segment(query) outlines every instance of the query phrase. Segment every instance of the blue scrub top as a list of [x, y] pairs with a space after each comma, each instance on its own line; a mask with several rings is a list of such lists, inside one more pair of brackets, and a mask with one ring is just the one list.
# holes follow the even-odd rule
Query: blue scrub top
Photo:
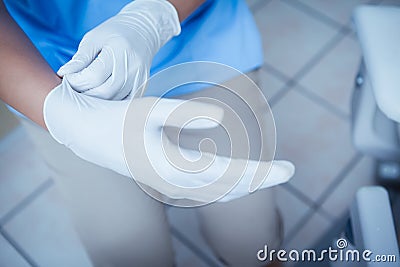
[[[243, 72], [247, 72], [260, 66], [263, 61], [261, 39], [253, 18], [244, 0], [208, 0], [183, 22], [181, 34], [170, 40], [157, 54], [153, 60], [151, 70], [151, 74], [173, 65], [180, 63], [194, 61], [212, 61], [226, 64]], [[84, 34], [113, 15], [117, 14], [122, 7], [131, 1], [129, 0], [50, 0], [46, 1], [34, 0], [5, 0], [6, 7], [11, 15], [28, 36], [55, 72], [73, 56]], [[187, 86], [172, 90], [167, 96], [177, 95], [197, 90]]]

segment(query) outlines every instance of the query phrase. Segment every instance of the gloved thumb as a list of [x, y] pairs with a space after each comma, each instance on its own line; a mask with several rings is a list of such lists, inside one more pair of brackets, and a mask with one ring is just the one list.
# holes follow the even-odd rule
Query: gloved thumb
[[86, 63], [80, 60], [76, 60], [72, 59], [71, 60], [61, 67], [60, 68], [57, 72], [57, 75], [62, 77], [68, 74], [75, 73], [80, 71], [86, 67]]
[[77, 51], [70, 61], [65, 64], [57, 71], [57, 75], [61, 77], [65, 75], [82, 71], [85, 68], [90, 65], [91, 62], [96, 58], [100, 51], [101, 47], [95, 45], [84, 37], [81, 42], [79, 46]]

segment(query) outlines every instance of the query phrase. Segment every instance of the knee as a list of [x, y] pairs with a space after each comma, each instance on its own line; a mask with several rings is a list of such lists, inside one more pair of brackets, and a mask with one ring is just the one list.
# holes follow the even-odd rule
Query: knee
[[108, 267], [127, 267], [136, 266], [140, 267], [155, 266], [165, 266], [170, 267], [174, 266], [174, 256], [171, 243], [167, 240], [161, 238], [157, 240], [157, 239], [146, 238], [146, 239], [145, 239], [132, 236], [123, 238], [120, 237], [111, 241], [99, 238], [94, 246], [93, 242], [90, 246], [85, 246], [92, 262], [93, 266]]
[[258, 234], [248, 233], [244, 228], [238, 236], [234, 233], [211, 237], [206, 235], [205, 239], [221, 262], [228, 266], [233, 267], [245, 266], [249, 267], [264, 266], [269, 262], [261, 261], [256, 254], [267, 245], [271, 249], [279, 249], [280, 241], [279, 230], [275, 229], [269, 229], [271, 232], [260, 231]]
[[[280, 245], [282, 237], [282, 226], [279, 214], [272, 200], [273, 196], [267, 192], [261, 192], [253, 195], [224, 204], [210, 205], [199, 210], [199, 216], [201, 223], [201, 229], [206, 240], [218, 258], [228, 266], [265, 266], [266, 262], [263, 262], [258, 259], [257, 254], [266, 245], [272, 249], [277, 249]], [[261, 203], [270, 203], [267, 207]]]

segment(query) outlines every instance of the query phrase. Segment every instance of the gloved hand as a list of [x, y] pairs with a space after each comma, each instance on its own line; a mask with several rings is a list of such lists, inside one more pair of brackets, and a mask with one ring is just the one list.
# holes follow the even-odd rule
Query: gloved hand
[[165, 0], [137, 0], [128, 4], [117, 14], [84, 35], [76, 53], [70, 61], [60, 68], [57, 74], [61, 76], [67, 75], [73, 89], [84, 94], [104, 99], [120, 100], [128, 96], [141, 96], [143, 92], [137, 91], [149, 76], [149, 71], [153, 57], [164, 44], [174, 36], [180, 34], [180, 25], [177, 13], [172, 4]]
[[[202, 129], [214, 127], [222, 120], [223, 112], [219, 107], [199, 102], [167, 99], [160, 99], [149, 97], [133, 99], [131, 105], [129, 100], [117, 101], [104, 100], [78, 93], [71, 88], [68, 79], [64, 78], [61, 84], [51, 91], [45, 99], [44, 108], [44, 119], [51, 136], [60, 143], [68, 147], [78, 156], [88, 161], [113, 170], [125, 176], [131, 176], [124, 157], [124, 148], [131, 147], [125, 153], [127, 161], [134, 161], [129, 165], [136, 180], [153, 188], [163, 194], [175, 199], [186, 198], [196, 200], [205, 200], [205, 196], [182, 193], [178, 190], [171, 190], [156, 179], [149, 178], [149, 174], [154, 173], [153, 166], [146, 165], [145, 157], [149, 157], [149, 161], [155, 163], [157, 171], [163, 178], [176, 185], [195, 186], [205, 183], [211, 182], [220, 175], [229, 160], [233, 166], [242, 166], [245, 160], [234, 159], [218, 156], [212, 157], [212, 166], [206, 172], [192, 174], [174, 167], [163, 154], [163, 148], [173, 151], [179, 151], [192, 158], [198, 157], [198, 152], [182, 148], [167, 149], [176, 146], [170, 142], [165, 143], [161, 136], [164, 125], [179, 127], [190, 118], [203, 118], [190, 123], [185, 127], [191, 129]], [[248, 161], [246, 170], [241, 180], [231, 192], [220, 201], [228, 201], [249, 194], [249, 186], [257, 168], [267, 169], [272, 165], [268, 162]], [[260, 188], [273, 186], [288, 181], [294, 173], [294, 167], [290, 162], [282, 161], [274, 161], [270, 174]], [[130, 121], [125, 121], [128, 126], [133, 125], [132, 129], [126, 126], [124, 131], [124, 120], [128, 111], [135, 116], [127, 116]], [[233, 168], [230, 175], [241, 175], [241, 170]], [[147, 145], [148, 151], [141, 151], [144, 141]], [[131, 166], [138, 166], [133, 171]], [[204, 118], [212, 118], [213, 122]]]

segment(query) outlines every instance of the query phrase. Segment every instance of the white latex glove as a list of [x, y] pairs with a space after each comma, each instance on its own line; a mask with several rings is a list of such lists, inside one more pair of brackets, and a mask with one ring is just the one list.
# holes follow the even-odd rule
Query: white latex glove
[[[164, 126], [180, 127], [187, 118], [202, 118], [186, 125], [190, 129], [202, 129], [216, 127], [216, 122], [203, 118], [212, 118], [218, 122], [222, 120], [223, 112], [220, 108], [209, 104], [168, 99], [159, 99], [151, 97], [133, 99], [131, 105], [129, 100], [117, 101], [104, 100], [78, 93], [72, 89], [67, 79], [64, 78], [61, 84], [51, 91], [46, 98], [44, 105], [44, 117], [46, 125], [52, 137], [69, 148], [78, 156], [88, 161], [113, 170], [125, 176], [131, 176], [124, 157], [124, 151], [123, 140], [128, 140], [128, 145], [135, 145], [125, 153], [127, 160], [137, 164], [137, 169], [132, 170], [132, 163], [130, 167], [136, 180], [151, 187], [169, 197], [177, 199], [184, 198], [196, 200], [205, 200], [204, 196], [186, 194], [176, 189], [171, 190], [155, 179], [147, 177], [155, 171], [146, 165], [145, 157], [156, 164], [156, 168], [164, 178], [176, 185], [195, 186], [212, 181], [221, 174], [221, 169], [230, 159], [235, 167], [242, 165], [243, 160], [216, 156], [211, 167], [204, 173], [191, 174], [174, 168], [163, 154], [161, 147], [175, 146], [170, 142], [164, 143], [160, 137]], [[265, 162], [248, 161], [248, 167], [241, 180], [231, 192], [220, 201], [228, 201], [249, 194], [249, 186], [259, 163], [262, 168], [268, 168], [271, 163]], [[261, 186], [263, 188], [273, 186], [288, 181], [294, 173], [294, 167], [290, 162], [282, 161], [274, 161], [270, 174]], [[184, 154], [195, 159], [200, 152], [179, 148]], [[127, 127], [124, 133], [124, 120], [127, 112], [134, 112], [132, 117], [128, 114], [127, 119], [134, 120], [128, 122], [133, 128]], [[159, 101], [154, 111], [149, 116], [148, 111], [156, 101]], [[141, 151], [144, 139], [150, 151]], [[184, 108], [171, 116], [172, 112], [184, 104]], [[231, 174], [235, 175], [235, 169]], [[143, 123], [147, 120], [147, 124]]]
[[60, 77], [66, 75], [73, 89], [84, 94], [104, 99], [110, 99], [119, 100], [131, 95], [141, 96], [143, 92], [137, 91], [149, 76], [149, 71], [153, 57], [164, 44], [174, 36], [180, 34], [180, 25], [177, 13], [172, 4], [165, 0], [137, 0], [128, 4], [117, 14], [85, 34], [76, 53], [71, 60], [59, 69], [57, 73]]

